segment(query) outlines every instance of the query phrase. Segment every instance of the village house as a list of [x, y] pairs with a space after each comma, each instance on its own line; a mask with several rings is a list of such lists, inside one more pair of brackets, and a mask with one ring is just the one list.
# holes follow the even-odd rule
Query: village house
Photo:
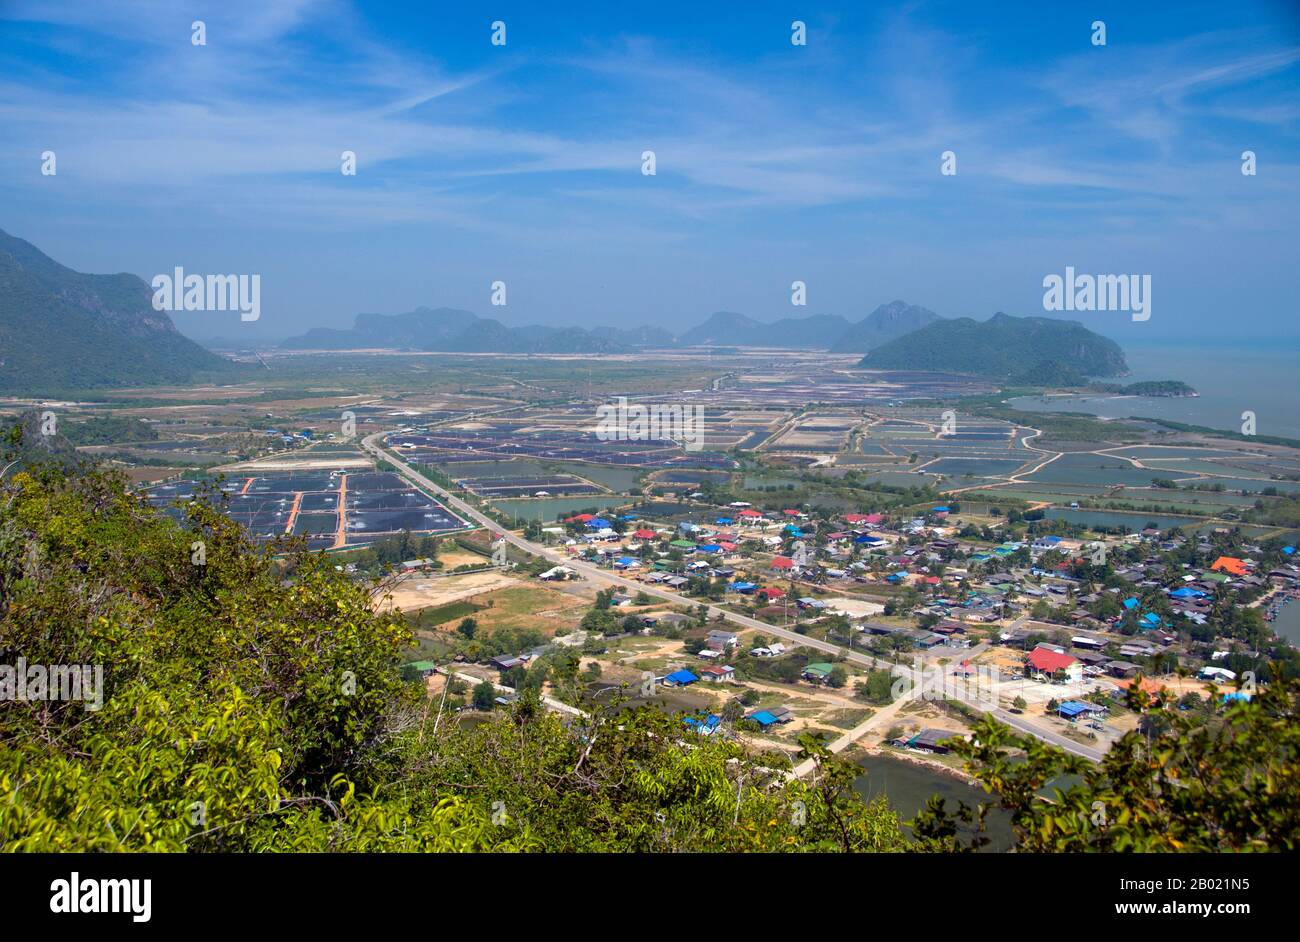
[[1026, 659], [1027, 674], [1040, 674], [1049, 679], [1070, 682], [1078, 682], [1082, 680], [1082, 663], [1072, 656], [1045, 646], [1040, 646], [1031, 651]]
[[734, 682], [735, 678], [735, 670], [733, 666], [714, 665], [700, 669], [700, 674], [703, 680], [714, 682]]
[[718, 629], [710, 629], [706, 637], [706, 644], [709, 649], [717, 651], [724, 651], [736, 647], [739, 643], [739, 639], [736, 633]]

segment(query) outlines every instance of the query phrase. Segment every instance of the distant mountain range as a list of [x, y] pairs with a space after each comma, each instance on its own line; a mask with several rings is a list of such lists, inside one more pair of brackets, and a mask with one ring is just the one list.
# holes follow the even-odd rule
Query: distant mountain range
[[983, 322], [968, 318], [940, 319], [872, 350], [859, 363], [863, 368], [961, 372], [1034, 385], [1078, 385], [1085, 376], [1108, 377], [1129, 372], [1123, 352], [1116, 342], [1090, 331], [1078, 322], [1038, 317], [1016, 317], [1000, 312]]
[[177, 332], [169, 314], [152, 309], [152, 289], [133, 274], [96, 275], [80, 273], [60, 265], [27, 242], [0, 230], [0, 390], [32, 394], [66, 390], [191, 382], [200, 371], [227, 375], [237, 367]]
[[760, 322], [745, 315], [732, 312], [716, 312], [700, 325], [687, 331], [677, 338], [677, 344], [685, 346], [705, 346], [721, 344], [802, 349], [828, 349], [853, 326], [848, 320], [836, 315], [815, 315], [803, 318], [784, 318], [771, 323]]
[[369, 348], [392, 348], [425, 351], [524, 354], [531, 353], [561, 353], [622, 352], [632, 348], [632, 344], [577, 327], [564, 328], [537, 326], [511, 328], [494, 319], [482, 318], [471, 312], [457, 309], [421, 307], [402, 314], [391, 315], [364, 313], [356, 316], [353, 328], [347, 330], [316, 328], [282, 342], [280, 346], [287, 349], [331, 350]]
[[374, 347], [455, 352], [535, 353], [623, 352], [639, 348], [714, 346], [774, 347], [856, 353], [867, 351], [940, 318], [936, 313], [899, 300], [879, 307], [857, 324], [839, 315], [816, 315], [800, 318], [784, 318], [768, 324], [736, 312], [716, 312], [699, 325], [676, 337], [665, 328], [646, 326], [627, 328], [601, 326], [589, 329], [534, 326], [512, 328], [463, 310], [421, 307], [401, 315], [359, 314], [351, 329], [316, 328], [279, 344], [286, 349], [357, 349]]
[[[859, 365], [870, 368], [963, 372], [1031, 385], [1079, 385], [1088, 377], [1112, 377], [1128, 372], [1120, 346], [1075, 322], [1038, 317], [1017, 318], [999, 312], [983, 323], [968, 318], [946, 319], [924, 308], [896, 301], [880, 306], [858, 322], [828, 313], [765, 323], [735, 312], [719, 312], [677, 337], [662, 327], [512, 327], [466, 310], [421, 307], [402, 314], [359, 313], [350, 329], [316, 328], [280, 343], [283, 348], [332, 350], [374, 348], [477, 353], [528, 354], [620, 353], [649, 347], [772, 347], [866, 354]], [[153, 310], [151, 288], [135, 274], [85, 275], [58, 264], [25, 241], [0, 231], [0, 391], [32, 394], [94, 388], [193, 382], [199, 375], [222, 379], [242, 369], [180, 334], [167, 313]]]
[[872, 313], [852, 327], [830, 346], [831, 353], [865, 353], [941, 319], [939, 315], [925, 308], [910, 304], [901, 300], [896, 300], [891, 303], [879, 306]]

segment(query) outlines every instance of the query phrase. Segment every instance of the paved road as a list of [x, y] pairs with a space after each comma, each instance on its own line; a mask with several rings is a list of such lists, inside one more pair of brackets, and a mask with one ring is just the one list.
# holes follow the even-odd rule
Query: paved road
[[[680, 604], [690, 604], [694, 601], [676, 593], [624, 577], [572, 557], [565, 553], [533, 542], [506, 530], [502, 525], [409, 466], [399, 455], [377, 444], [387, 432], [376, 432], [362, 439], [361, 448], [376, 458], [392, 464], [404, 478], [438, 497], [463, 516], [502, 536], [512, 545], [524, 552], [570, 568], [589, 578]], [[877, 659], [869, 655], [766, 623], [754, 618], [710, 605], [707, 610], [711, 619], [720, 616], [731, 623], [835, 656], [844, 655], [845, 660], [864, 667], [890, 669], [894, 674], [908, 677], [914, 688], [921, 685], [923, 678], [910, 668]], [[968, 705], [992, 714], [999, 721], [1021, 732], [1032, 735], [1072, 753], [1097, 762], [1103, 754], [1098, 748], [1083, 745], [1053, 731], [1040, 728], [1022, 717], [1000, 709], [989, 711], [980, 703], [966, 698]]]

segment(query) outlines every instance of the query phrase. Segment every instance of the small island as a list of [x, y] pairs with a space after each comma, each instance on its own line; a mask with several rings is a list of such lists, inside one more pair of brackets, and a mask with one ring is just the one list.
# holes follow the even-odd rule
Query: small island
[[1124, 385], [1116, 384], [1093, 384], [1089, 386], [1090, 390], [1129, 396], [1159, 397], [1166, 398], [1181, 398], [1198, 397], [1199, 393], [1192, 386], [1180, 381], [1164, 380], [1162, 381], [1144, 381]]

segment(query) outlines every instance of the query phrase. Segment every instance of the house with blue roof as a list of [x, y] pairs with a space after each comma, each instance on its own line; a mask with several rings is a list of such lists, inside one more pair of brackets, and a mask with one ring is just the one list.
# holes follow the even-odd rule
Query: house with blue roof
[[664, 677], [661, 683], [665, 686], [686, 686], [699, 680], [697, 676], [688, 670], [684, 669], [680, 669]]
[[606, 529], [610, 528], [610, 521], [597, 517], [591, 520], [586, 522], [585, 526], [589, 529]]
[[723, 551], [723, 547], [718, 544], [710, 544], [698, 545], [697, 550], [702, 553], [711, 554], [721, 553]]
[[721, 722], [720, 716], [713, 714], [709, 714], [706, 718], [702, 719], [695, 717], [686, 717], [683, 722], [687, 727], [703, 735], [711, 735], [719, 726]]
[[744, 717], [747, 719], [757, 722], [761, 727], [766, 728], [775, 724], [778, 722], [777, 717], [767, 710], [761, 710]]
[[1126, 610], [1132, 610], [1140, 604], [1138, 599], [1135, 597], [1125, 598], [1121, 603]]
[[1072, 700], [1060, 703], [1057, 712], [1063, 718], [1073, 721], [1082, 718], [1105, 715], [1107, 711], [1105, 707], [1085, 701]]

